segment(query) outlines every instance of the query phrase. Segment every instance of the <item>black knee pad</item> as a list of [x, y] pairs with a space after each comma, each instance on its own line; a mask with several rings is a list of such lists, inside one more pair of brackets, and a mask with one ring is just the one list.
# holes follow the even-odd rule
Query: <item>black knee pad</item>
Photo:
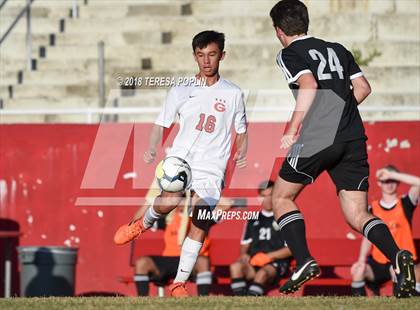
[[[192, 218], [192, 222], [196, 227], [201, 229], [205, 231], [207, 233], [211, 225], [214, 221], [212, 219], [212, 212], [211, 208], [205, 201], [200, 199], [194, 208]], [[199, 219], [198, 217], [200, 214], [201, 218], [204, 214], [205, 219]]]

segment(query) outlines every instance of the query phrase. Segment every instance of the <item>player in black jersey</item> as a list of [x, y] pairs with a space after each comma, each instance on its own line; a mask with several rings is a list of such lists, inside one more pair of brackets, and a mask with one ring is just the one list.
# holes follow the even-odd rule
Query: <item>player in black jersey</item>
[[[258, 296], [263, 295], [266, 285], [274, 284], [278, 283], [279, 279], [287, 274], [289, 270], [290, 254], [290, 250], [285, 246], [284, 242], [281, 238], [279, 228], [274, 218], [272, 207], [271, 200], [265, 199], [263, 203], [263, 208], [257, 220], [251, 220], [247, 222], [241, 242], [241, 254], [238, 260], [230, 265], [231, 279], [232, 277], [231, 287], [234, 295], [249, 295]], [[274, 183], [271, 181], [260, 184], [259, 193], [261, 197], [271, 197], [272, 188]], [[252, 281], [247, 290], [247, 282]]]
[[277, 61], [294, 93], [296, 100], [296, 106], [285, 133], [281, 140], [281, 148], [291, 148], [282, 166], [273, 191], [273, 207], [282, 235], [297, 262], [297, 268], [290, 279], [279, 290], [284, 293], [291, 293], [299, 289], [304, 283], [320, 274], [320, 269], [310, 254], [307, 246], [304, 220], [294, 201], [305, 186], [313, 182], [323, 171], [327, 171], [335, 184], [341, 207], [347, 221], [351, 227], [360, 232], [388, 258], [396, 271], [398, 282], [396, 293], [397, 297], [411, 296], [414, 291], [414, 266], [411, 252], [399, 249], [384, 222], [367, 212], [367, 197], [369, 168], [367, 157], [364, 127], [357, 107], [371, 92], [369, 84], [350, 52], [338, 43], [332, 43], [308, 36], [309, 17], [306, 6], [298, 0], [284, 0], [277, 3], [272, 9], [270, 13], [277, 36], [284, 48], [278, 55]]

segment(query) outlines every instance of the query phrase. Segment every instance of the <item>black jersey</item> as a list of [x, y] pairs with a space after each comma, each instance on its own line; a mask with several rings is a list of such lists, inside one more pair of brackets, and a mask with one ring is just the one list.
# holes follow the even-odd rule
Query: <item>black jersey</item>
[[[333, 143], [350, 141], [360, 139], [366, 139], [364, 128], [357, 106], [358, 104], [354, 96], [351, 84], [352, 79], [362, 76], [363, 74], [350, 52], [340, 44], [328, 42], [308, 36], [303, 36], [295, 40], [287, 47], [280, 51], [277, 57], [277, 62], [282, 70], [291, 89], [294, 90], [299, 88], [297, 81], [302, 74], [308, 73], [312, 73], [318, 84], [318, 90], [330, 90], [336, 95], [326, 97], [321, 94], [330, 93], [329, 91], [322, 92], [318, 92], [317, 98], [314, 102], [303, 123], [301, 135], [307, 128], [306, 133], [311, 136], [306, 140], [312, 141], [317, 138], [316, 135], [326, 135], [313, 128], [320, 126], [320, 123], [325, 123], [328, 115], [336, 115], [336, 122], [329, 120], [334, 129]], [[308, 120], [311, 110], [317, 109], [322, 100], [327, 101], [330, 105], [334, 106], [334, 101], [339, 102], [342, 107], [339, 112], [331, 113], [331, 109], [320, 108], [315, 113], [316, 117], [312, 124], [308, 124]], [[328, 132], [329, 128], [323, 131]]]
[[246, 225], [245, 230], [240, 244], [250, 244], [247, 255], [248, 254], [252, 256], [259, 252], [267, 253], [270, 252], [275, 251], [284, 247], [286, 243], [281, 239], [280, 232], [280, 228], [275, 220], [272, 212], [261, 211], [257, 220], [249, 220]]

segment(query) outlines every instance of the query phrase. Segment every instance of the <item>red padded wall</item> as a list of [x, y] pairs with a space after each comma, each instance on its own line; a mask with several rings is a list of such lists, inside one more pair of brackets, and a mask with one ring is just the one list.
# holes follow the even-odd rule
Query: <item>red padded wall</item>
[[[131, 295], [135, 293], [134, 286], [127, 286], [117, 282], [117, 276], [132, 274], [129, 265], [129, 247], [117, 247], [113, 245], [112, 236], [117, 227], [131, 218], [137, 206], [74, 206], [77, 197], [140, 197], [144, 195], [153, 177], [154, 167], [142, 164], [141, 159], [147, 143], [150, 124], [136, 124], [133, 133], [131, 124], [109, 124], [99, 130], [97, 125], [0, 125], [0, 191], [0, 217], [16, 220], [24, 233], [20, 245], [65, 245], [79, 247], [76, 290], [77, 294], [95, 291], [117, 292]], [[393, 163], [403, 171], [420, 175], [419, 148], [420, 122], [378, 122], [366, 124], [371, 172], [388, 163]], [[253, 123], [249, 125], [250, 140], [248, 169], [234, 172], [230, 184], [235, 188], [226, 190], [227, 195], [245, 194], [255, 198], [257, 183], [269, 177], [275, 154], [279, 154], [279, 138], [283, 125], [272, 123]], [[307, 219], [308, 233], [313, 238], [345, 238], [351, 230], [345, 223], [338, 205], [335, 190], [328, 176], [324, 174], [302, 194], [298, 201]], [[86, 177], [83, 190], [82, 181], [97, 135], [107, 133], [112, 135], [103, 137], [92, 162], [94, 174]], [[229, 225], [225, 223], [218, 229], [218, 234], [240, 238], [241, 225]], [[413, 226], [415, 237], [420, 238], [420, 213], [416, 212]], [[379, 198], [379, 192], [372, 176], [369, 199]], [[89, 188], [89, 178], [94, 183], [103, 178], [111, 178], [98, 189]], [[127, 177], [126, 172], [137, 172], [133, 190], [133, 179]], [[402, 185], [399, 193], [404, 193], [408, 188]], [[169, 141], [173, 138], [175, 132], [170, 132]], [[117, 176], [110, 171], [117, 168]], [[129, 145], [125, 151], [125, 141]], [[120, 168], [118, 160], [123, 160]]]

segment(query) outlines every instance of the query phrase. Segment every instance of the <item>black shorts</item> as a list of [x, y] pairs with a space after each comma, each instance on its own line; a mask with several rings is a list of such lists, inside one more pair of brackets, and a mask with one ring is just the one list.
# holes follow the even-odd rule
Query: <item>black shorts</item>
[[297, 144], [293, 145], [282, 165], [279, 174], [281, 178], [289, 182], [304, 184], [311, 184], [323, 171], [327, 171], [336, 186], [337, 193], [341, 190], [364, 191], [368, 190], [369, 165], [367, 159], [366, 140], [356, 140], [343, 143], [336, 143], [309, 157], [299, 157], [304, 150], [304, 144]]
[[367, 263], [372, 269], [374, 277], [374, 281], [373, 281], [376, 285], [380, 285], [390, 280], [391, 280], [391, 276], [390, 271], [391, 264], [390, 263], [382, 264], [374, 260], [372, 256], [369, 256], [367, 262]]
[[[273, 266], [276, 270], [276, 274], [275, 277], [270, 284], [277, 284], [280, 280], [281, 278], [286, 276], [289, 272], [290, 263], [289, 260], [281, 259], [277, 260], [275, 260], [265, 265], [265, 266], [269, 265]], [[257, 272], [258, 270], [263, 267], [254, 267]]]
[[180, 257], [178, 256], [150, 256], [150, 257], [153, 261], [160, 272], [160, 276], [154, 276], [150, 279], [154, 282], [163, 284], [167, 283], [170, 279], [175, 278], [177, 271], [180, 259]]

